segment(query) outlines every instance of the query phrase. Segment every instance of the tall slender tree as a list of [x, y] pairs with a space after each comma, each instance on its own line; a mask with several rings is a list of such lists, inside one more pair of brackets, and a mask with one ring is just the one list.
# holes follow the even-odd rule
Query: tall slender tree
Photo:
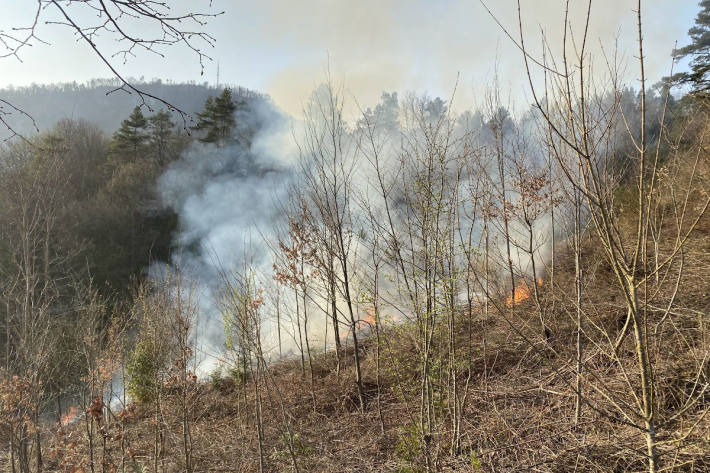
[[117, 161], [123, 161], [125, 160], [136, 161], [143, 150], [148, 138], [146, 131], [148, 125], [148, 121], [142, 112], [140, 107], [136, 106], [128, 118], [122, 121], [120, 128], [114, 135], [110, 146], [112, 157]]
[[236, 122], [234, 115], [236, 108], [231, 89], [225, 88], [220, 95], [214, 98], [210, 97], [206, 100], [203, 112], [198, 113], [198, 122], [195, 129], [204, 133], [200, 141], [207, 143], [223, 144], [228, 141], [234, 129]]
[[159, 165], [164, 165], [168, 158], [170, 144], [174, 136], [174, 130], [175, 124], [172, 122], [170, 113], [164, 110], [161, 110], [148, 118], [149, 140], [154, 158]]
[[675, 51], [675, 56], [676, 60], [690, 57], [690, 71], [677, 73], [673, 77], [676, 82], [680, 84], [689, 84], [695, 93], [707, 93], [710, 88], [710, 0], [702, 0], [699, 2], [700, 10], [696, 17], [694, 26], [690, 28], [688, 32], [691, 42], [687, 45]]

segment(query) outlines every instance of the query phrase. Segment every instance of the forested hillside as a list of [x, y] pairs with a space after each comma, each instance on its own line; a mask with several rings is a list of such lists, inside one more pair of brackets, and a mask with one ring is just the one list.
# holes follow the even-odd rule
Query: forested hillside
[[[0, 149], [0, 445], [0, 468], [14, 473], [323, 472], [710, 472], [710, 214], [710, 101], [706, 77], [710, 70], [703, 32], [710, 34], [710, 2], [703, 0], [690, 45], [679, 53], [692, 56], [691, 73], [672, 74], [652, 86], [646, 76], [641, 3], [637, 12], [638, 49], [630, 62], [641, 80], [625, 84], [615, 64], [598, 75], [585, 48], [588, 35], [565, 22], [562, 52], [544, 43], [544, 59], [534, 60], [520, 39], [531, 103], [521, 110], [508, 105], [496, 79], [485, 92], [478, 108], [455, 110], [453, 98], [386, 92], [370, 107], [362, 106], [329, 76], [304, 101], [302, 118], [287, 118], [266, 96], [244, 89], [153, 83], [142, 86], [195, 117], [189, 127], [166, 109], [105, 94], [112, 84], [37, 87], [4, 91], [46, 125], [40, 133], [16, 137]], [[77, 116], [55, 115], [65, 101], [77, 104]]]
[[[42, 84], [20, 87], [9, 87], [0, 89], [0, 96], [22, 112], [14, 110], [12, 123], [15, 131], [23, 135], [31, 135], [39, 131], [44, 133], [62, 119], [85, 120], [93, 124], [104, 133], [111, 134], [119, 127], [122, 120], [129, 115], [134, 106], [142, 104], [144, 100], [135, 93], [130, 94], [122, 90], [117, 90], [121, 84], [117, 79], [97, 79], [84, 83]], [[206, 84], [195, 84], [164, 82], [160, 80], [145, 82], [138, 80], [134, 82], [141, 91], [164, 100], [193, 117], [202, 110], [206, 99], [219, 94], [223, 87]], [[149, 98], [145, 101], [147, 106], [157, 110], [166, 108], [164, 104]], [[176, 113], [174, 119], [180, 128], [195, 125], [188, 120], [185, 124]], [[239, 94], [249, 95], [253, 92], [236, 89]], [[6, 107], [6, 111], [12, 113], [12, 109]]]
[[[177, 215], [159, 196], [157, 180], [192, 142], [217, 141], [224, 128], [213, 106], [197, 110], [194, 129], [185, 130], [177, 117], [161, 108], [151, 112], [144, 106], [127, 110], [112, 133], [106, 133], [94, 122], [83, 118], [59, 120], [44, 132], [5, 144], [0, 151], [0, 170], [3, 184], [0, 190], [1, 253], [3, 285], [7, 297], [14, 300], [20, 273], [32, 290], [42, 287], [32, 304], [46, 305], [48, 310], [58, 298], [66, 304], [78, 285], [89, 284], [106, 297], [124, 296], [130, 292], [132, 284], [144, 278], [152, 261], [169, 261], [177, 227]], [[228, 94], [230, 124], [235, 109], [244, 109], [265, 99], [243, 89], [233, 96]], [[86, 90], [86, 109], [102, 109], [90, 99], [101, 89]], [[47, 87], [58, 101], [71, 100], [59, 92], [63, 87]], [[209, 105], [212, 99], [208, 97], [202, 102]], [[192, 86], [175, 86], [179, 88], [196, 89]], [[39, 103], [47, 97], [38, 97]]]

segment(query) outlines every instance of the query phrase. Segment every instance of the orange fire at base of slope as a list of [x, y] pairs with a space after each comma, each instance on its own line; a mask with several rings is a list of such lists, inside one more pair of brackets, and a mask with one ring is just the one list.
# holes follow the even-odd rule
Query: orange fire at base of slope
[[[508, 295], [506, 299], [506, 306], [509, 307], [519, 304], [530, 298], [534, 292], [534, 288], [527, 283], [526, 280], [521, 280], [521, 282], [516, 286], [513, 299], [512, 295]], [[355, 328], [358, 333], [368, 328], [374, 330], [375, 325], [374, 308], [371, 307], [366, 310], [367, 316], [359, 320], [355, 324]], [[345, 331], [340, 333], [340, 339], [343, 340], [350, 335], [350, 331]], [[543, 281], [542, 277], [538, 277], [536, 280], [537, 287], [539, 288], [543, 286]]]
[[[514, 299], [513, 295], [509, 295], [506, 299], [506, 306], [511, 307], [520, 303], [528, 299], [532, 296], [534, 289], [528, 285], [528, 283], [523, 279], [515, 289], [514, 294]], [[542, 287], [543, 283], [542, 277], [538, 277], [536, 281], [538, 287]]]
[[365, 328], [373, 328], [375, 324], [375, 320], [373, 316], [367, 316], [357, 322], [357, 326], [358, 330], [361, 330]]
[[[356, 321], [355, 328], [358, 333], [366, 329], [370, 329], [374, 331], [376, 321], [374, 315], [374, 309], [375, 308], [371, 307], [366, 310], [367, 316]], [[340, 339], [343, 340], [347, 338], [351, 334], [350, 330], [340, 332]]]
[[68, 412], [64, 415], [61, 418], [60, 422], [61, 426], [66, 426], [70, 424], [76, 420], [78, 415], [78, 411], [76, 407], [70, 407]]
[[374, 307], [370, 307], [366, 310], [367, 316], [357, 322], [357, 330], [362, 330], [369, 327], [374, 329], [375, 323], [375, 311]]

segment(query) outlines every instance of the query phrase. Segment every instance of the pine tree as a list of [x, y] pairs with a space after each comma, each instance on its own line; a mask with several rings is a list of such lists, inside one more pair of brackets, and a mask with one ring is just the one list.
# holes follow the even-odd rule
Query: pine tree
[[146, 131], [148, 123], [140, 108], [136, 106], [128, 118], [122, 121], [121, 126], [118, 131], [114, 133], [111, 145], [111, 153], [114, 157], [119, 156], [123, 158], [135, 161], [142, 150], [148, 138]]
[[710, 0], [703, 0], [699, 2], [700, 10], [695, 20], [695, 25], [689, 29], [688, 33], [692, 42], [676, 52], [676, 60], [691, 56], [690, 67], [691, 71], [679, 73], [674, 75], [674, 81], [679, 84], [688, 84], [692, 86], [694, 92], [699, 93], [706, 93], [710, 88]]
[[160, 110], [148, 119], [149, 123], [148, 127], [150, 132], [149, 139], [156, 161], [162, 166], [166, 162], [170, 144], [174, 135], [174, 130], [175, 124], [172, 122], [170, 113], [164, 110]]
[[[198, 119], [198, 123], [194, 128], [200, 131], [206, 131], [207, 134], [209, 134], [209, 130], [213, 129], [215, 125], [214, 120], [214, 99], [212, 96], [208, 96], [205, 102], [204, 111], [197, 114]], [[207, 135], [200, 140], [207, 143]]]
[[206, 100], [204, 112], [198, 113], [199, 120], [196, 129], [204, 132], [204, 136], [199, 141], [210, 143], [223, 143], [229, 139], [235, 126], [235, 120], [234, 113], [237, 105], [233, 102], [231, 89], [227, 88], [220, 95], [215, 98], [210, 97]]

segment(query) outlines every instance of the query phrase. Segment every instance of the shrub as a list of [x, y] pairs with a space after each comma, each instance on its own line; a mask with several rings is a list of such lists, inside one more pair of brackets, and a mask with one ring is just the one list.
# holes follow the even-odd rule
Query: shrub
[[419, 473], [421, 469], [418, 464], [422, 451], [419, 439], [419, 428], [415, 425], [410, 425], [399, 428], [398, 439], [395, 449], [395, 454], [400, 462], [398, 473]]
[[159, 359], [156, 355], [156, 348], [152, 340], [148, 339], [142, 339], [135, 346], [130, 355], [126, 368], [126, 373], [128, 378], [127, 387], [127, 391], [131, 399], [139, 403], [148, 403], [154, 400], [157, 390], [156, 380], [157, 380], [161, 363]]

